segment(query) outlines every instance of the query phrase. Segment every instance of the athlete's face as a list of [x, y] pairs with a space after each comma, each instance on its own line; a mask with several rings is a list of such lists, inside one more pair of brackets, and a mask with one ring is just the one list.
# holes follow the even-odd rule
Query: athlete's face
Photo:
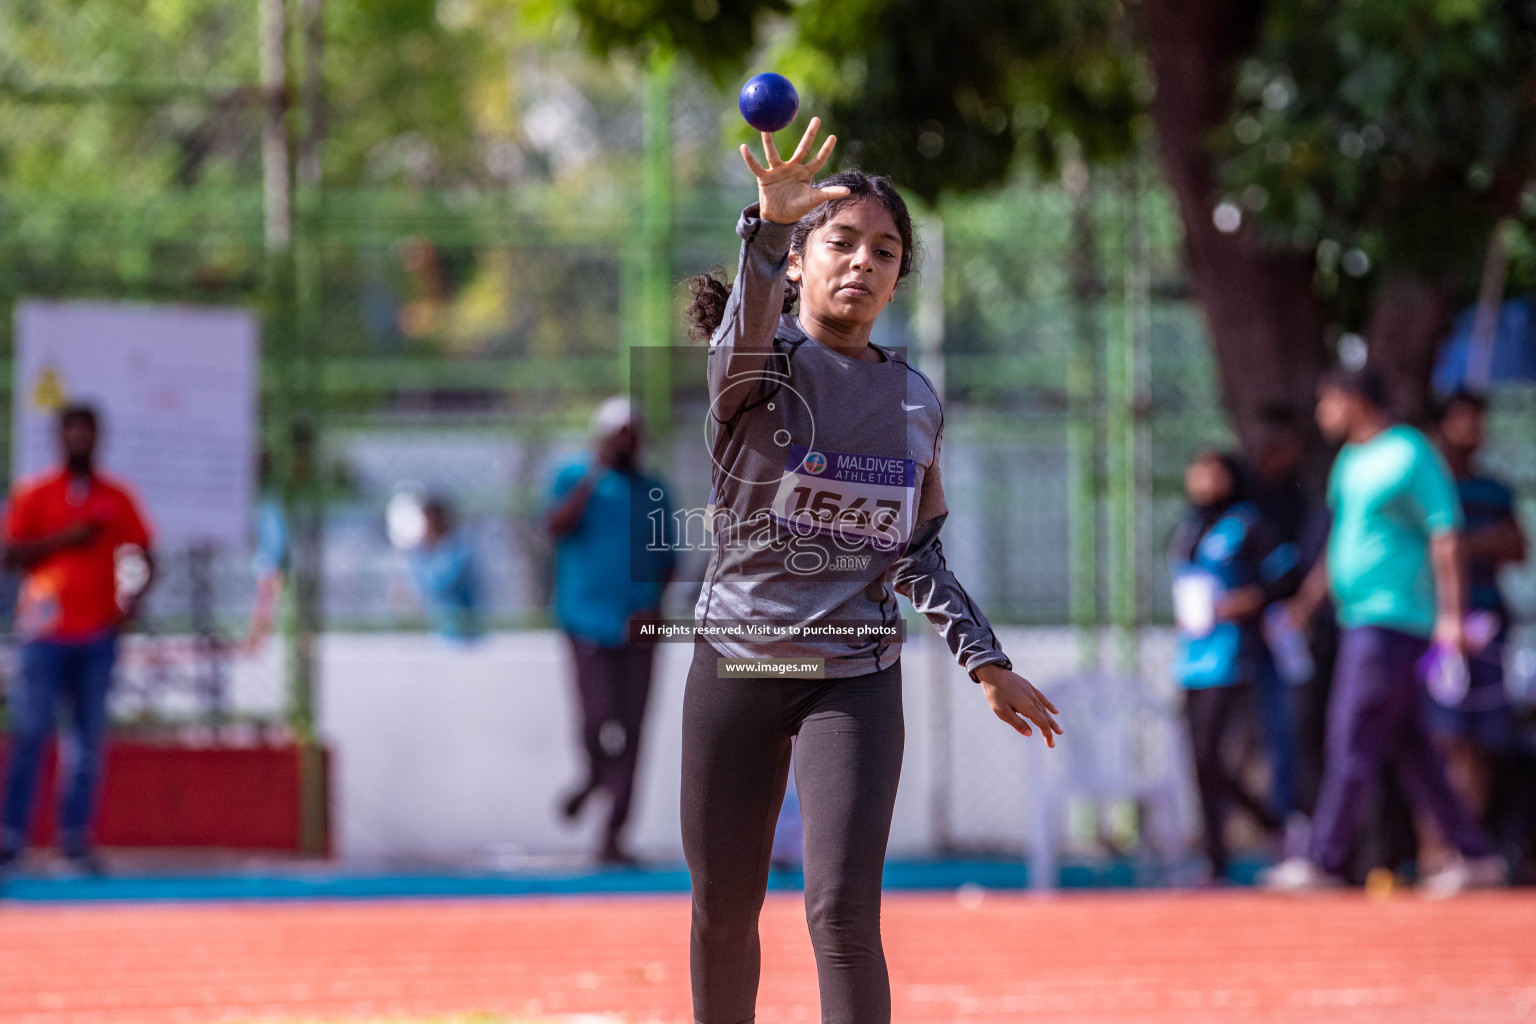
[[826, 223], [808, 235], [803, 253], [790, 253], [788, 278], [801, 284], [801, 313], [813, 320], [850, 324], [866, 323], [875, 319], [891, 300], [900, 278], [902, 244], [894, 217], [879, 201], [867, 198], [840, 207]]

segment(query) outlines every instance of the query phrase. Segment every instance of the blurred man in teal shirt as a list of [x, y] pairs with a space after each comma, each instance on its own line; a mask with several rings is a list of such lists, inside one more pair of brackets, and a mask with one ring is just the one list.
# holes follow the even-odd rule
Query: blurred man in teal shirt
[[612, 398], [602, 404], [593, 418], [594, 450], [560, 468], [554, 480], [548, 525], [555, 542], [555, 615], [570, 644], [582, 711], [582, 738], [588, 764], [587, 776], [562, 807], [567, 820], [577, 817], [589, 797], [602, 788], [610, 795], [610, 811], [598, 857], [605, 863], [622, 864], [631, 861], [619, 838], [630, 812], [642, 725], [651, 685], [654, 644], [631, 640], [630, 622], [659, 615], [662, 594], [673, 568], [669, 501], [662, 481], [639, 472], [642, 424], [627, 398]]
[[1432, 743], [1423, 718], [1419, 665], [1433, 641], [1450, 657], [1464, 653], [1465, 582], [1461, 548], [1462, 518], [1454, 483], [1442, 459], [1422, 433], [1391, 419], [1383, 380], [1370, 367], [1332, 372], [1318, 387], [1317, 421], [1326, 438], [1344, 443], [1331, 471], [1327, 496], [1334, 520], [1325, 557], [1309, 576], [1292, 607], [1293, 620], [1304, 623], [1327, 592], [1331, 594], [1343, 634], [1335, 668], [1328, 718], [1327, 755], [1308, 857], [1289, 860], [1268, 874], [1265, 884], [1280, 890], [1310, 889], [1333, 883], [1342, 869], [1367, 795], [1382, 767], [1391, 767], [1412, 802], [1431, 814], [1460, 858], [1424, 883], [1429, 891], [1441, 895], [1502, 882], [1506, 868], [1448, 784], [1444, 762]]

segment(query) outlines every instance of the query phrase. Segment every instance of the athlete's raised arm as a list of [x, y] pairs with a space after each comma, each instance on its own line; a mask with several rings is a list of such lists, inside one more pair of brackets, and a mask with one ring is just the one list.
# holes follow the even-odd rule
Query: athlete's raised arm
[[770, 134], [763, 133], [764, 167], [744, 144], [741, 148], [743, 159], [758, 181], [758, 202], [745, 210], [737, 229], [743, 240], [737, 273], [720, 322], [709, 342], [713, 350], [709, 379], [718, 419], [728, 419], [757, 391], [740, 383], [754, 380], [765, 368], [784, 306], [785, 279], [792, 236], [798, 221], [824, 202], [848, 195], [846, 186], [814, 187], [814, 175], [825, 165], [835, 146], [836, 136], [829, 136], [814, 156], [810, 154], [820, 127], [819, 118], [813, 118], [795, 151], [786, 159], [781, 158]]

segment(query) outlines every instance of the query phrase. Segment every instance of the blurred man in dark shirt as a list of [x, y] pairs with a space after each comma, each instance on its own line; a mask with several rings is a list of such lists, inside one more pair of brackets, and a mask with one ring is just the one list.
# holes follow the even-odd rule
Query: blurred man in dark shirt
[[1526, 558], [1526, 539], [1515, 515], [1513, 495], [1504, 482], [1479, 472], [1475, 462], [1484, 439], [1486, 403], [1483, 397], [1461, 391], [1445, 400], [1438, 411], [1436, 439], [1454, 479], [1465, 522], [1464, 547], [1469, 581], [1468, 608], [1473, 621], [1468, 652], [1468, 688], [1464, 695], [1442, 694], [1427, 704], [1428, 723], [1435, 738], [1445, 747], [1453, 783], [1473, 810], [1481, 814], [1487, 797], [1489, 759], [1515, 752], [1521, 745], [1504, 685], [1503, 659], [1509, 614], [1497, 579], [1503, 565], [1518, 563]]

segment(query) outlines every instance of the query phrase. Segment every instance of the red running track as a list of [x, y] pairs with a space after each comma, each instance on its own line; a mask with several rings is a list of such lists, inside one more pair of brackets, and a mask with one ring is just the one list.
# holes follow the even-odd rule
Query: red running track
[[[1295, 900], [1234, 893], [1077, 895], [1045, 899], [992, 894], [971, 907], [948, 895], [888, 895], [885, 928], [898, 1024], [1038, 1021], [1056, 1024], [1194, 1024], [1235, 1021], [1424, 1024], [1536, 1021], [1536, 893], [1500, 893], [1435, 903], [1407, 896], [1379, 902], [1348, 894]], [[686, 901], [675, 897], [419, 902], [146, 905], [0, 906], [0, 1024], [81, 1024], [394, 1018], [473, 1013], [523, 1015], [613, 1014], [616, 1021], [688, 1022]], [[814, 967], [798, 898], [772, 897], [765, 911], [760, 1024], [817, 1020]]]

